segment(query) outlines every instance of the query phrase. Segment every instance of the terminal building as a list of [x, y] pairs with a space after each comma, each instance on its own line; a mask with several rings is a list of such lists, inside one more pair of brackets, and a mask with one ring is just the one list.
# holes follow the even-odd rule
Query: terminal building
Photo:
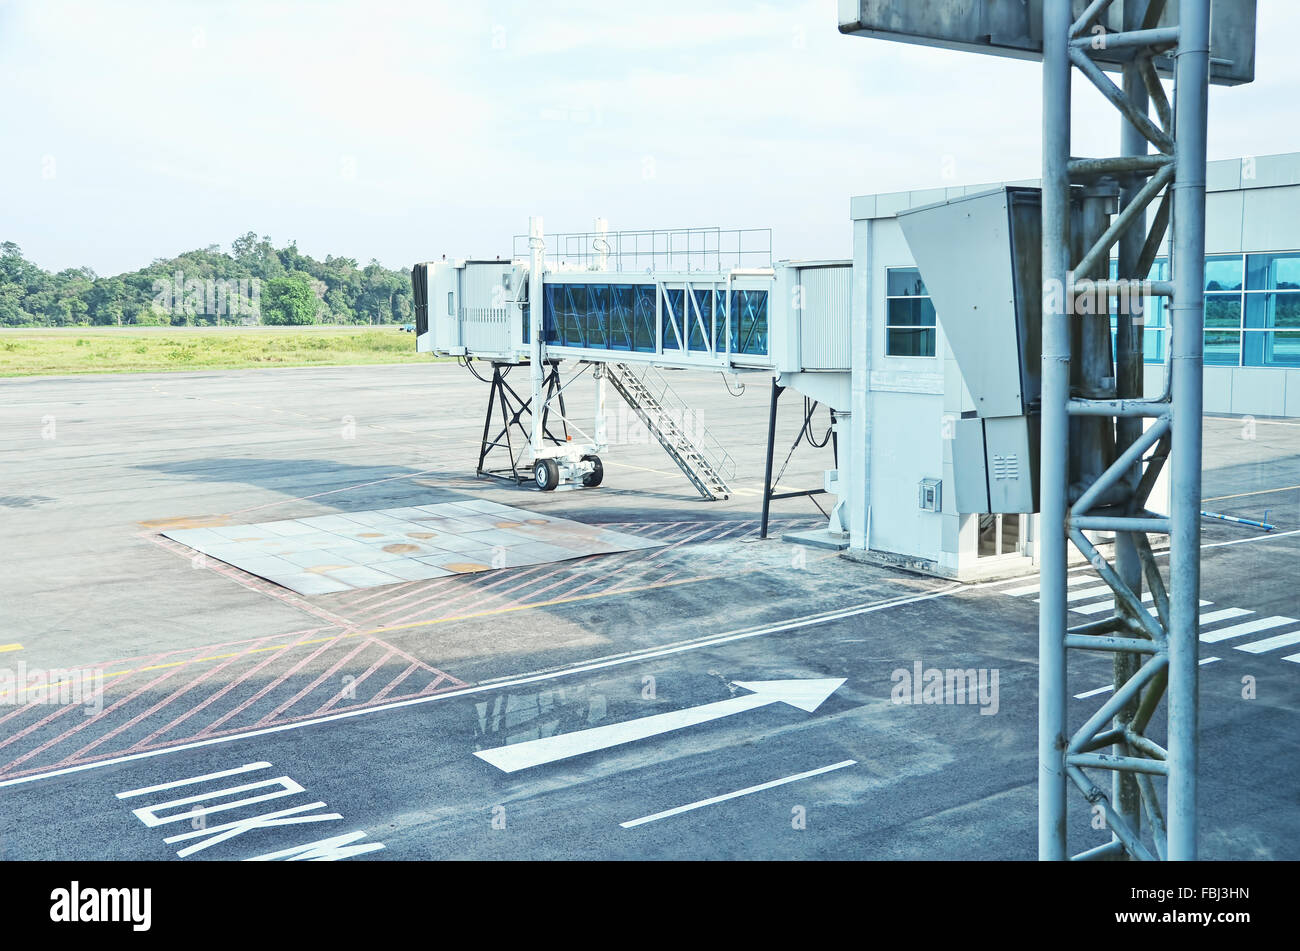
[[[855, 441], [850, 441], [860, 473], [852, 482], [866, 505], [850, 506], [849, 551], [956, 578], [975, 578], [1009, 570], [1034, 555], [1035, 515], [962, 514], [956, 510], [952, 426], [972, 406], [955, 359], [897, 216], [906, 211], [1010, 185], [1038, 187], [1036, 180], [858, 196], [850, 204], [853, 227], [853, 332], [851, 356]], [[1300, 417], [1300, 152], [1211, 162], [1207, 169], [1205, 385], [1205, 413]], [[1163, 391], [1168, 329], [1162, 300], [1151, 306], [1144, 328], [1147, 396]], [[939, 510], [926, 510], [918, 488], [939, 481]], [[1158, 257], [1153, 279], [1167, 278], [1167, 261]]]

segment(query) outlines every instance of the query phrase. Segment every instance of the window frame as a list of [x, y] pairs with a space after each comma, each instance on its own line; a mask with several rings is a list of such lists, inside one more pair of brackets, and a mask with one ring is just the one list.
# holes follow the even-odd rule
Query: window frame
[[[882, 351], [884, 356], [891, 359], [930, 360], [937, 359], [939, 353], [938, 340], [938, 321], [932, 295], [928, 291], [917, 264], [901, 264], [884, 267], [884, 310], [882, 323], [883, 343]], [[891, 300], [927, 300], [935, 314], [934, 323], [929, 325], [919, 324], [903, 325], [890, 323], [890, 304]], [[928, 354], [912, 354], [894, 353], [890, 351], [890, 330], [929, 330], [933, 343], [932, 352]], [[927, 293], [914, 295], [894, 295], [889, 293], [889, 276], [892, 271], [914, 271]]]
[[[1257, 349], [1262, 353], [1268, 352], [1269, 337], [1264, 337], [1262, 344], [1252, 345], [1252, 341], [1260, 339], [1249, 335], [1272, 334], [1300, 334], [1300, 327], [1248, 326], [1253, 300], [1266, 300], [1271, 294], [1274, 298], [1290, 295], [1300, 301], [1300, 288], [1278, 288], [1252, 287], [1250, 257], [1300, 256], [1300, 248], [1231, 252], [1207, 252], [1204, 257], [1208, 263], [1211, 259], [1223, 260], [1237, 258], [1240, 264], [1241, 284], [1240, 288], [1225, 290], [1202, 290], [1205, 300], [1213, 298], [1224, 300], [1237, 297], [1240, 318], [1234, 327], [1203, 327], [1203, 335], [1216, 332], [1236, 334], [1236, 362], [1220, 363], [1203, 362], [1206, 368], [1285, 369], [1300, 369], [1300, 364], [1247, 362], [1247, 355]], [[1157, 349], [1167, 355], [1171, 331], [1166, 302], [1162, 308], [1159, 324], [1143, 322], [1144, 362], [1149, 365], [1165, 365], [1166, 359], [1149, 359], [1145, 358], [1147, 334], [1154, 334], [1160, 343]], [[1168, 255], [1160, 255], [1153, 265], [1153, 269], [1163, 262], [1168, 266]], [[1114, 333], [1114, 314], [1112, 310], [1112, 337]], [[1114, 257], [1110, 263], [1114, 275]], [[1202, 276], [1204, 288], [1204, 266]]]

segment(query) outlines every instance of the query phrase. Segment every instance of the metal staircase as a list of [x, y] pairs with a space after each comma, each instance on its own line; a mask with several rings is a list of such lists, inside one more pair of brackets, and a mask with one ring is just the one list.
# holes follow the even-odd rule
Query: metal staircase
[[608, 380], [704, 498], [713, 501], [727, 498], [732, 494], [727, 480], [734, 478], [735, 464], [731, 456], [709, 432], [699, 425], [692, 426], [694, 433], [687, 433], [684, 422], [695, 414], [670, 387], [662, 374], [650, 367], [635, 370], [626, 364], [607, 364]]

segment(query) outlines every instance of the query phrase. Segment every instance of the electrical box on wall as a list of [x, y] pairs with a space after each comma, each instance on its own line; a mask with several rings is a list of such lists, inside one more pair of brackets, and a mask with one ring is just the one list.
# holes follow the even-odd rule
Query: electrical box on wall
[[941, 495], [942, 483], [939, 479], [928, 478], [920, 480], [918, 487], [918, 504], [921, 511], [932, 512], [940, 512], [942, 503]]
[[1038, 457], [1039, 415], [1034, 413], [1026, 416], [991, 418], [970, 417], [958, 420], [955, 429], [953, 447], [953, 464], [956, 481], [955, 506], [960, 514], [998, 514], [1033, 513], [1038, 511]]

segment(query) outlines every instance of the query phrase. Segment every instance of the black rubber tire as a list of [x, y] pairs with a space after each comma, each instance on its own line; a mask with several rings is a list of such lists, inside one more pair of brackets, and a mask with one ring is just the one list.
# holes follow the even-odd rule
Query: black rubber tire
[[603, 478], [603, 465], [598, 455], [590, 454], [582, 457], [583, 461], [589, 461], [593, 464], [593, 468], [591, 472], [584, 474], [582, 482], [585, 487], [593, 488], [601, 485]]
[[534, 479], [539, 489], [546, 491], [554, 490], [559, 485], [559, 467], [555, 460], [550, 458], [538, 459], [534, 466]]

